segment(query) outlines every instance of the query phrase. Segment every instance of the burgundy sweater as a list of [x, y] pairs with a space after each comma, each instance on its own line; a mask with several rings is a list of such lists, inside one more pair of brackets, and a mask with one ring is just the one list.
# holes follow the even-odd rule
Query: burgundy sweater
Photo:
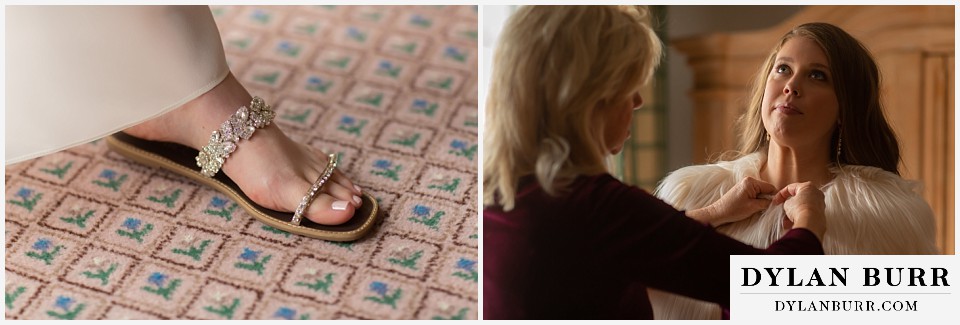
[[572, 185], [573, 193], [551, 198], [529, 177], [522, 182], [514, 209], [505, 213], [500, 206], [486, 207], [483, 218], [483, 319], [653, 319], [653, 314], [645, 287], [651, 287], [729, 306], [729, 256], [759, 254], [824, 254], [820, 242], [813, 233], [805, 229], [792, 230], [765, 250], [755, 248], [718, 233], [711, 228], [692, 219], [641, 189], [623, 184], [611, 176], [603, 175], [578, 178]]

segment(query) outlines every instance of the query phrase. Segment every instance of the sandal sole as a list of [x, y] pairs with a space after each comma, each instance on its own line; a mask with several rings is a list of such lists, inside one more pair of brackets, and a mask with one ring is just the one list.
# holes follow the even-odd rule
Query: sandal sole
[[353, 241], [361, 238], [372, 230], [378, 218], [379, 207], [377, 201], [367, 193], [363, 193], [361, 207], [354, 212], [354, 216], [344, 224], [331, 226], [316, 223], [304, 218], [299, 226], [288, 223], [293, 217], [293, 212], [282, 212], [265, 208], [255, 203], [246, 196], [233, 181], [222, 172], [218, 172], [214, 177], [207, 177], [201, 174], [198, 169], [193, 167], [196, 163], [197, 150], [175, 143], [151, 141], [134, 137], [122, 132], [105, 137], [108, 147], [123, 156], [145, 165], [162, 168], [209, 186], [230, 197], [259, 221], [271, 227], [295, 234], [320, 239], [334, 241]]

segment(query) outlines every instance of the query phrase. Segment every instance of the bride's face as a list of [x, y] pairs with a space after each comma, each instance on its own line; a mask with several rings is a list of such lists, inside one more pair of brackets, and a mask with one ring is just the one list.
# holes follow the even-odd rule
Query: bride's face
[[838, 121], [839, 106], [828, 60], [824, 52], [815, 41], [804, 37], [795, 37], [786, 42], [776, 56], [773, 67], [768, 76], [761, 108], [761, 115], [764, 126], [774, 142], [791, 147], [796, 146], [823, 145], [829, 148], [832, 132]]

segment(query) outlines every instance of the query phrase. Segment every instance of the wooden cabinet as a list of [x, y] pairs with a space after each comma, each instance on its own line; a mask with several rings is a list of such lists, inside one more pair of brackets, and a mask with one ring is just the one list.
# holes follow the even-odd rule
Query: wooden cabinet
[[735, 149], [737, 144], [736, 131], [732, 126], [745, 108], [750, 84], [759, 66], [780, 37], [793, 27], [806, 22], [826, 22], [839, 26], [864, 43], [878, 61], [882, 75], [882, 95], [888, 119], [900, 140], [902, 159], [901, 172], [904, 178], [918, 180], [924, 184], [924, 196], [930, 204], [937, 219], [937, 242], [944, 253], [954, 254], [954, 127], [955, 97], [954, 8], [950, 6], [811, 6], [775, 27], [754, 31], [704, 35], [674, 41], [671, 45], [687, 56], [689, 65], [694, 72], [694, 88], [691, 92], [693, 102], [692, 149], [694, 163], [704, 163], [725, 151]]

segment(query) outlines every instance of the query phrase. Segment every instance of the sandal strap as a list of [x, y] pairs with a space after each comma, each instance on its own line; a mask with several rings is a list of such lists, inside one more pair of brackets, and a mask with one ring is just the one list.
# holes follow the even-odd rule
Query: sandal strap
[[269, 125], [275, 116], [275, 114], [270, 105], [266, 105], [263, 99], [255, 96], [251, 101], [249, 108], [242, 106], [222, 124], [219, 130], [213, 131], [207, 146], [203, 147], [196, 156], [197, 166], [201, 167], [201, 174], [211, 178], [218, 172], [229, 155], [236, 150], [239, 139], [249, 139], [253, 134], [255, 130]]
[[335, 154], [329, 154], [329, 158], [327, 166], [304, 197], [302, 199], [295, 212], [293, 217], [290, 222], [292, 225], [300, 225], [303, 215], [309, 206], [314, 200], [324, 185], [329, 179], [333, 173], [337, 165], [338, 156]]

